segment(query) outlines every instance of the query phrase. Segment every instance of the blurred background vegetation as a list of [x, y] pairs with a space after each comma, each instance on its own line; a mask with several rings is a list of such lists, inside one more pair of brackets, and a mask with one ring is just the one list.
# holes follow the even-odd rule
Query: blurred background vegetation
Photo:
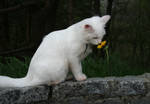
[[136, 75], [141, 74], [146, 72], [150, 72], [150, 15], [150, 0], [0, 0], [0, 75], [8, 75], [14, 77], [21, 77], [25, 75], [27, 71], [30, 60], [32, 56], [41, 42], [43, 37], [47, 34], [51, 32], [59, 29], [63, 29], [85, 18], [90, 17], [96, 15], [100, 15], [100, 16], [108, 14], [112, 16], [111, 21], [107, 25], [106, 29], [108, 33], [104, 39], [108, 41], [107, 48], [105, 47], [99, 50], [94, 47], [94, 53], [92, 54], [83, 61], [83, 68], [85, 73], [90, 77], [101, 77], [113, 75], [114, 76], [132, 75]]

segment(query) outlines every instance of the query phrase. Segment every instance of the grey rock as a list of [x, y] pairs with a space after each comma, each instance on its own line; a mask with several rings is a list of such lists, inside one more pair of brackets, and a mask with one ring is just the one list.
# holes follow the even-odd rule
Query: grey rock
[[33, 102], [43, 101], [48, 99], [50, 91], [50, 88], [46, 86], [35, 86], [37, 87], [32, 87], [16, 88], [6, 88], [0, 89], [0, 104], [25, 104]]
[[120, 96], [128, 96], [141, 95], [145, 95], [147, 90], [145, 84], [148, 82], [143, 79], [144, 78], [128, 77], [124, 77], [120, 78], [110, 77], [111, 78], [107, 77], [109, 78], [92, 78], [87, 80], [83, 82], [69, 82], [63, 83], [54, 87], [53, 92], [53, 98], [56, 98], [61, 97], [63, 99], [68, 97], [79, 96], [98, 96], [104, 98]]
[[150, 97], [145, 97], [143, 98], [132, 100], [131, 104], [150, 104]]
[[34, 87], [14, 88], [0, 88], [0, 104], [150, 104], [150, 82], [148, 79], [150, 74], [143, 74], [145, 75], [138, 76], [134, 76], [116, 77], [96, 78], [90, 78], [85, 81], [78, 82], [76, 81], [66, 81], [57, 85], [50, 87], [52, 86], [38, 86]]

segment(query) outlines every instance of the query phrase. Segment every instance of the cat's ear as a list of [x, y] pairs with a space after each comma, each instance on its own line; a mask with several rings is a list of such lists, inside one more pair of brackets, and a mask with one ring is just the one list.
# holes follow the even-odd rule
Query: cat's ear
[[101, 22], [105, 24], [109, 21], [111, 17], [109, 16], [111, 15], [106, 15], [101, 17]]
[[89, 32], [92, 32], [93, 31], [93, 27], [89, 24], [85, 24], [84, 27], [85, 30]]

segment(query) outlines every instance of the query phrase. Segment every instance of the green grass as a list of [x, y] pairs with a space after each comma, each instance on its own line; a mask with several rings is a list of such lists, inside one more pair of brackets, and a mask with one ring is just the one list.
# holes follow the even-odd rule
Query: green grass
[[[6, 58], [0, 57], [0, 75], [4, 75], [12, 77], [21, 77], [25, 76], [28, 70], [29, 62], [30, 62], [30, 58], [24, 57], [24, 59], [25, 60], [21, 61], [18, 59], [14, 57], [4, 57]], [[3, 59], [4, 62], [2, 62]]]
[[[137, 75], [142, 74], [146, 72], [150, 72], [150, 69], [141, 67], [138, 65], [133, 65], [127, 61], [122, 60], [119, 55], [115, 54], [111, 54], [109, 57], [109, 61], [107, 58], [102, 58], [98, 56], [93, 56], [91, 55], [85, 59], [82, 63], [83, 68], [83, 72], [89, 77], [99, 77], [112, 76], [116, 76], [133, 75]], [[24, 59], [22, 61], [14, 57], [4, 57], [6, 58], [0, 57], [0, 75], [4, 75], [12, 77], [21, 77], [25, 76], [28, 70], [28, 67], [30, 62], [30, 58], [24, 57]]]
[[148, 68], [144, 68], [141, 66], [137, 65], [133, 65], [131, 62], [122, 60], [121, 59], [118, 54], [111, 54], [113, 55], [109, 56], [109, 60], [106, 59], [108, 58], [102, 58], [97, 56], [95, 57], [89, 57], [87, 58], [82, 62], [83, 66], [83, 70], [89, 78], [90, 77], [98, 77], [113, 76], [117, 76], [134, 75], [138, 75], [142, 74], [146, 72], [150, 72], [150, 69]]

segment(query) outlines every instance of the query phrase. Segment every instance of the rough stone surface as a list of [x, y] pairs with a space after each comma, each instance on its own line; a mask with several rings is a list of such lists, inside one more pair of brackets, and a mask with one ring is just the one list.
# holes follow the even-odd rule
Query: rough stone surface
[[0, 104], [26, 104], [30, 103], [29, 104], [33, 102], [46, 101], [48, 99], [50, 92], [51, 92], [50, 87], [46, 86], [35, 86], [37, 87], [32, 87], [16, 88], [1, 88], [0, 91]]
[[[123, 104], [124, 100], [125, 100], [132, 96], [144, 96], [146, 95], [148, 91], [147, 86], [149, 82], [148, 80], [142, 77], [128, 76], [124, 77], [120, 77], [116, 78], [117, 77], [98, 78], [92, 78], [87, 80], [83, 82], [69, 82], [63, 83], [54, 87], [53, 90], [52, 99], [55, 100], [56, 98], [56, 102], [61, 102], [59, 103], [66, 102], [70, 102], [70, 98], [71, 99], [75, 99], [78, 101], [79, 98], [82, 103], [83, 101], [87, 104], [109, 104], [111, 101], [111, 104]], [[70, 104], [77, 104], [75, 103], [67, 103]], [[128, 98], [125, 98], [126, 97]], [[74, 100], [71, 100], [72, 101]]]
[[0, 88], [0, 104], [150, 104], [150, 74], [148, 73], [147, 73], [140, 76], [134, 76], [116, 77], [96, 78], [89, 78], [88, 80], [80, 82], [72, 81], [67, 81], [63, 83], [59, 84], [55, 86], [38, 86], [34, 87], [14, 88]]

